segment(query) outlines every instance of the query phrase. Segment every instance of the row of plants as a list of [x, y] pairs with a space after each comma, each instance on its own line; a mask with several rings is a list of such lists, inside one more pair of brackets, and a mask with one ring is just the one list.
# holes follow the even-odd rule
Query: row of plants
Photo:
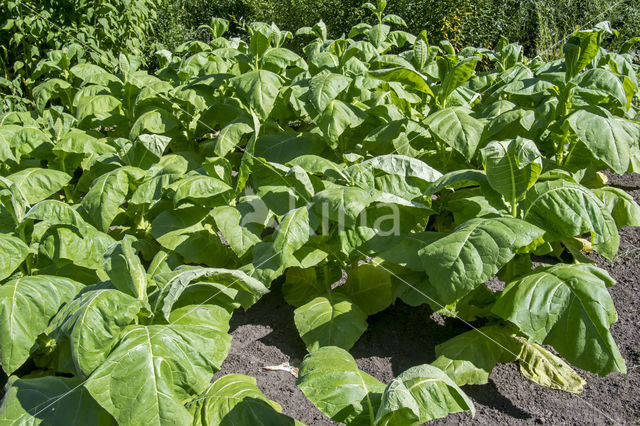
[[[0, 366], [9, 377], [0, 411], [2, 423], [235, 424], [297, 423], [283, 414], [278, 403], [265, 398], [251, 376], [227, 375], [211, 383], [230, 349], [229, 321], [236, 309], [252, 307], [277, 281], [294, 312], [295, 325], [309, 353], [300, 366], [298, 386], [316, 407], [333, 420], [350, 425], [418, 424], [474, 407], [460, 386], [485, 383], [496, 364], [517, 361], [524, 376], [541, 385], [578, 394], [585, 384], [573, 366], [602, 376], [627, 370], [609, 328], [618, 318], [608, 290], [616, 282], [583, 253], [594, 251], [611, 260], [618, 253], [620, 227], [640, 225], [640, 208], [624, 190], [609, 186], [600, 169], [622, 174], [640, 168], [637, 69], [628, 53], [604, 50], [600, 42], [612, 32], [607, 23], [574, 34], [564, 46], [564, 58], [548, 62], [524, 57], [521, 46], [502, 40], [497, 49], [455, 48], [447, 41], [431, 45], [424, 32], [416, 36], [402, 30], [405, 21], [385, 12], [385, 1], [365, 5], [377, 24], [357, 24], [345, 38], [329, 39], [323, 22], [299, 30], [295, 36], [309, 40], [301, 56], [284, 47], [295, 35], [264, 23], [249, 23], [247, 40], [224, 37], [230, 23], [215, 18], [208, 27], [210, 43], [194, 41], [156, 55], [161, 68], [150, 75], [135, 57], [122, 54], [110, 67], [87, 58], [90, 46], [73, 43], [51, 52], [37, 65], [43, 81], [33, 88], [31, 110], [5, 112], [0, 119]], [[437, 346], [434, 362], [409, 368], [386, 385], [360, 369], [348, 351], [367, 329], [367, 319], [398, 301], [465, 321], [471, 329]], [[506, 287], [494, 292], [484, 283], [497, 277]]]

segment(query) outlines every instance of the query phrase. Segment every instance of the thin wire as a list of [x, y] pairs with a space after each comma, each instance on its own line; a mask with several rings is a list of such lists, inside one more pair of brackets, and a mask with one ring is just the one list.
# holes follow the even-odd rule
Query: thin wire
[[[472, 329], [477, 331], [485, 337], [517, 358], [520, 356], [514, 353], [478, 328], [461, 318], [455, 317]], [[445, 306], [444, 306], [419, 290], [402, 278], [396, 275], [383, 266], [379, 265], [383, 269], [417, 292], [426, 297], [444, 310]], [[56, 23], [47, 18], [41, 18], [48, 21], [60, 30], [72, 38], [78, 41], [82, 45], [94, 50], [96, 53], [101, 54], [98, 50], [92, 46], [88, 45], [66, 31]], [[160, 92], [149, 86], [144, 86], [163, 99], [171, 103], [188, 115], [193, 118], [197, 118], [194, 115], [185, 110], [179, 105], [167, 98], [164, 98]], [[51, 406], [86, 383], [90, 379], [88, 378], [70, 391], [57, 398], [57, 399], [33, 415], [35, 416]], [[607, 418], [613, 422], [616, 421], [597, 407], [582, 398], [578, 396], [585, 403], [598, 411]], [[215, 130], [207, 124], [198, 119], [196, 119], [198, 123], [200, 123], [213, 132]], [[193, 310], [205, 303], [223, 290], [220, 290], [219, 292], [194, 307]], [[275, 253], [257, 267], [260, 267], [280, 253]], [[307, 199], [295, 189], [295, 187], [290, 188], [305, 200]], [[245, 150], [242, 151], [255, 159], [258, 158]], [[23, 3], [21, 3], [33, 12], [37, 12], [30, 7]], [[355, 249], [364, 256], [368, 256], [358, 249]], [[560, 382], [554, 382], [561, 387], [563, 386]], [[225, 288], [239, 281], [237, 280], [225, 287]], [[272, 169], [278, 173], [279, 173], [279, 169]], [[411, 141], [419, 136], [419, 134], [410, 140]], [[617, 4], [621, 3], [624, 0], [620, 0]], [[394, 153], [400, 148], [401, 147], [397, 147]], [[604, 13], [611, 9], [610, 7], [607, 11], [603, 12]], [[281, 177], [285, 177], [281, 173]], [[530, 367], [532, 365], [527, 363]]]

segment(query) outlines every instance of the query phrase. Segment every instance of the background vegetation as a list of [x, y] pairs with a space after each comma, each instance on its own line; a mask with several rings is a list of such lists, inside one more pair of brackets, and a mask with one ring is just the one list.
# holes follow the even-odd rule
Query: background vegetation
[[[494, 46], [502, 35], [523, 45], [528, 56], [557, 54], [563, 39], [579, 27], [587, 27], [603, 20], [608, 20], [621, 32], [620, 42], [632, 36], [640, 26], [640, 0], [401, 0], [390, 0], [387, 10], [402, 17], [407, 22], [409, 32], [416, 34], [425, 29], [432, 40], [448, 39], [457, 47], [471, 45]], [[302, 26], [309, 26], [321, 19], [326, 23], [330, 37], [339, 37], [355, 24], [368, 18], [360, 6], [363, 0], [222, 0], [213, 2], [208, 0], [174, 0], [165, 2], [160, 10], [161, 30], [159, 36], [165, 44], [176, 45], [193, 38], [199, 25], [208, 23], [211, 17], [224, 17], [236, 23], [231, 28], [232, 32], [239, 33], [239, 23], [257, 21], [274, 22], [282, 28], [293, 31]]]

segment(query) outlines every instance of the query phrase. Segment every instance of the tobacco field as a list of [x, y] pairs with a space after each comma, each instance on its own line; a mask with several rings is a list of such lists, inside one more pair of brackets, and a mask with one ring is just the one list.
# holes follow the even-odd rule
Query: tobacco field
[[[523, 381], [578, 394], [586, 384], [575, 367], [603, 376], [628, 370], [609, 328], [618, 320], [609, 289], [617, 283], [587, 255], [594, 252], [611, 261], [618, 255], [621, 227], [640, 226], [640, 207], [625, 190], [609, 185], [606, 173], [619, 175], [640, 172], [640, 124], [638, 66], [630, 52], [636, 39], [611, 52], [602, 43], [616, 32], [605, 22], [569, 36], [560, 59], [527, 58], [519, 45], [503, 39], [494, 49], [454, 46], [405, 32], [403, 18], [385, 13], [386, 1], [364, 5], [375, 24], [358, 24], [341, 39], [329, 39], [323, 22], [292, 33], [266, 23], [248, 23], [245, 38], [225, 37], [230, 22], [217, 18], [204, 28], [210, 42], [194, 41], [154, 53], [158, 68], [150, 72], [136, 54], [111, 54], [111, 47], [137, 35], [134, 27], [106, 38], [99, 25], [47, 52], [34, 51], [18, 65], [4, 61], [0, 114], [0, 365], [7, 381], [0, 404], [0, 425], [73, 424], [165, 425], [302, 424], [283, 413], [279, 402], [266, 397], [252, 376], [230, 373], [214, 380], [232, 345], [228, 327], [234, 312], [251, 308], [277, 283], [294, 314], [295, 327], [308, 353], [299, 366], [297, 386], [318, 410], [334, 421], [348, 425], [416, 425], [457, 412], [476, 410], [463, 386], [485, 384], [496, 364], [517, 362]], [[433, 363], [412, 366], [386, 384], [361, 370], [349, 351], [368, 328], [368, 318], [399, 302], [463, 321], [470, 329], [438, 345]], [[2, 55], [42, 36], [32, 22], [15, 20], [15, 37]], [[295, 37], [307, 43], [299, 54], [287, 47]], [[130, 18], [142, 25], [152, 11], [150, 7]], [[485, 285], [491, 279], [505, 284], [499, 291]]]

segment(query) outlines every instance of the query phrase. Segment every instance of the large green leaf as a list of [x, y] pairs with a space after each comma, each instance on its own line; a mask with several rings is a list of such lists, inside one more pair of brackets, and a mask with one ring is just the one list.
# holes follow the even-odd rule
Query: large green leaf
[[63, 172], [57, 170], [36, 168], [29, 168], [13, 174], [6, 178], [12, 181], [20, 192], [22, 196], [28, 203], [32, 205], [50, 196], [63, 188], [71, 180], [71, 176]]
[[410, 88], [434, 97], [435, 96], [429, 84], [429, 79], [418, 71], [402, 67], [396, 67], [394, 68], [383, 69], [369, 72], [371, 77], [385, 81], [399, 82]]
[[327, 219], [342, 224], [347, 227], [351, 227], [355, 225], [358, 217], [363, 210], [377, 199], [377, 192], [372, 190], [369, 191], [353, 187], [335, 187], [316, 193], [312, 201], [312, 206], [313, 212], [318, 218]]
[[218, 228], [231, 248], [238, 257], [242, 257], [256, 244], [261, 241], [259, 234], [251, 227], [252, 223], [246, 223], [247, 226], [243, 226], [245, 220], [248, 221], [252, 218], [250, 217], [243, 218], [242, 213], [236, 208], [231, 206], [219, 206], [214, 208], [211, 214]]
[[567, 122], [578, 138], [589, 149], [596, 159], [601, 160], [615, 172], [619, 174], [625, 173], [628, 169], [630, 160], [629, 153], [631, 146], [637, 146], [640, 135], [640, 126], [634, 123], [628, 122], [620, 118], [611, 117], [588, 110], [580, 109], [567, 118]]
[[202, 175], [198, 175], [183, 179], [171, 185], [175, 191], [173, 201], [176, 206], [184, 202], [189, 202], [196, 205], [204, 207], [213, 207], [220, 204], [226, 204], [226, 196], [231, 193], [232, 188], [221, 180], [216, 178]]
[[277, 96], [282, 85], [282, 79], [276, 74], [270, 71], [264, 70], [254, 70], [231, 79], [229, 83], [236, 91], [241, 99], [263, 119], [267, 118], [273, 108]]
[[203, 394], [199, 395], [195, 401], [194, 426], [219, 425], [284, 425], [293, 425], [298, 423], [281, 413], [282, 409], [279, 404], [265, 397], [258, 387], [255, 378], [240, 374], [228, 374], [216, 380]]
[[30, 251], [28, 246], [23, 241], [16, 237], [4, 234], [0, 234], [0, 282], [11, 275], [23, 262], [26, 258]]
[[0, 405], [0, 424], [5, 425], [101, 425], [117, 425], [112, 416], [101, 407], [93, 399], [82, 385], [82, 380], [78, 378], [72, 378], [52, 376], [33, 378], [19, 378], [13, 375], [7, 384], [7, 390]]
[[462, 60], [455, 65], [446, 75], [442, 82], [440, 98], [443, 101], [456, 89], [470, 79], [474, 72], [476, 65], [480, 58], [476, 57], [470, 57]]
[[444, 306], [454, 302], [472, 290], [478, 285], [488, 280], [509, 261], [514, 257], [518, 249], [528, 246], [543, 234], [543, 230], [522, 220], [510, 218], [479, 218], [470, 220], [460, 225], [450, 234], [426, 246], [418, 252], [431, 282], [436, 283], [435, 290], [439, 302]]
[[554, 241], [587, 233], [591, 234], [593, 248], [609, 259], [613, 259], [619, 248], [619, 235], [614, 220], [604, 204], [595, 194], [585, 187], [562, 180], [539, 182], [528, 191], [525, 199], [523, 217], [527, 221], [538, 226], [546, 231], [545, 240]]
[[471, 384], [476, 385], [484, 384], [488, 382], [489, 375], [497, 363], [514, 361], [519, 355], [521, 348], [519, 343], [512, 337], [512, 333], [507, 328], [496, 325], [488, 325], [464, 333], [454, 337], [436, 346], [436, 360], [433, 364], [445, 372], [459, 386]]
[[111, 246], [105, 254], [105, 261], [104, 268], [114, 286], [121, 291], [142, 300], [146, 299], [147, 276], [143, 266], [132, 245], [137, 240], [130, 236], [126, 236], [123, 240]]
[[276, 229], [273, 235], [273, 249], [281, 254], [283, 262], [287, 263], [289, 258], [309, 240], [311, 228], [310, 228], [308, 211], [306, 207], [300, 207], [300, 208], [292, 210], [284, 217], [282, 221]]
[[120, 291], [112, 289], [92, 290], [83, 294], [63, 307], [50, 323], [47, 334], [56, 341], [58, 353], [58, 371], [71, 372], [78, 376], [88, 377], [95, 368], [102, 364], [118, 341], [122, 330], [136, 319], [138, 313], [144, 305], [138, 300]]
[[353, 269], [348, 272], [348, 278], [344, 286], [339, 287], [338, 291], [343, 292], [359, 307], [368, 315], [372, 315], [385, 309], [393, 302], [393, 291], [390, 272], [381, 267], [377, 267], [372, 264], [362, 264]]
[[541, 155], [533, 141], [521, 138], [510, 141], [492, 142], [481, 150], [483, 162], [488, 181], [492, 187], [514, 205], [536, 181], [542, 170], [542, 162]]
[[87, 220], [103, 232], [107, 232], [112, 222], [118, 213], [118, 209], [125, 200], [131, 184], [142, 177], [142, 170], [132, 167], [122, 167], [98, 177], [94, 182], [82, 201], [82, 206], [86, 213]]
[[468, 111], [460, 107], [449, 107], [429, 115], [424, 122], [438, 139], [464, 156], [467, 160], [471, 160], [474, 156], [482, 135], [484, 125], [478, 120], [469, 115]]
[[92, 397], [113, 416], [120, 425], [162, 425], [171, 423], [192, 424], [192, 416], [184, 406], [184, 401], [194, 395], [202, 393], [206, 388], [212, 376], [220, 367], [229, 349], [231, 337], [203, 323], [185, 325], [178, 324], [143, 326], [131, 326], [124, 333], [120, 342], [105, 361], [93, 372], [85, 384]]
[[345, 350], [335, 347], [324, 347], [307, 355], [300, 366], [297, 384], [306, 396], [320, 411], [334, 420], [349, 425], [373, 425], [375, 418], [385, 386], [381, 382], [359, 369], [353, 357]]
[[356, 106], [346, 103], [336, 99], [331, 101], [320, 115], [316, 118], [316, 123], [318, 127], [322, 132], [332, 147], [337, 147], [339, 139], [347, 129], [356, 127], [364, 121], [366, 114]]
[[65, 278], [43, 275], [18, 278], [0, 286], [0, 360], [3, 369], [7, 374], [11, 374], [23, 364], [27, 359], [38, 335], [45, 331], [49, 322], [63, 304], [71, 300], [84, 287], [79, 283]]
[[367, 328], [367, 314], [347, 297], [337, 292], [330, 292], [325, 295], [317, 297], [294, 311], [294, 321], [302, 339], [310, 352], [324, 346], [337, 346], [347, 350], [351, 348]]
[[612, 372], [626, 372], [625, 364], [608, 328], [618, 319], [612, 299], [607, 289], [616, 282], [603, 270], [593, 266], [581, 264], [559, 265], [538, 268], [531, 273], [513, 282], [509, 283], [492, 309], [493, 313], [517, 325], [523, 333], [538, 343], [551, 345], [570, 362], [576, 366], [604, 376]]
[[338, 97], [349, 85], [351, 80], [347, 77], [341, 74], [333, 73], [327, 70], [324, 70], [311, 79], [309, 91], [309, 99], [318, 112], [319, 113], [323, 112], [327, 107], [331, 101]]
[[445, 417], [450, 413], [469, 410], [475, 416], [475, 409], [472, 401], [442, 370], [429, 364], [425, 364], [408, 369], [392, 380], [385, 389], [375, 420], [375, 425], [418, 425], [437, 418]]
[[[210, 299], [220, 294], [225, 295], [229, 292], [241, 293], [233, 297], [240, 305], [247, 309], [261, 297], [269, 291], [261, 282], [251, 277], [242, 271], [217, 268], [183, 267], [172, 272], [160, 275], [155, 278], [162, 286], [161, 295], [157, 299], [157, 306], [162, 306], [161, 310], [168, 321], [173, 305], [177, 302], [188, 287], [199, 280], [203, 281], [203, 285], [209, 287], [212, 295]], [[195, 302], [213, 304], [213, 301], [204, 299]]]

